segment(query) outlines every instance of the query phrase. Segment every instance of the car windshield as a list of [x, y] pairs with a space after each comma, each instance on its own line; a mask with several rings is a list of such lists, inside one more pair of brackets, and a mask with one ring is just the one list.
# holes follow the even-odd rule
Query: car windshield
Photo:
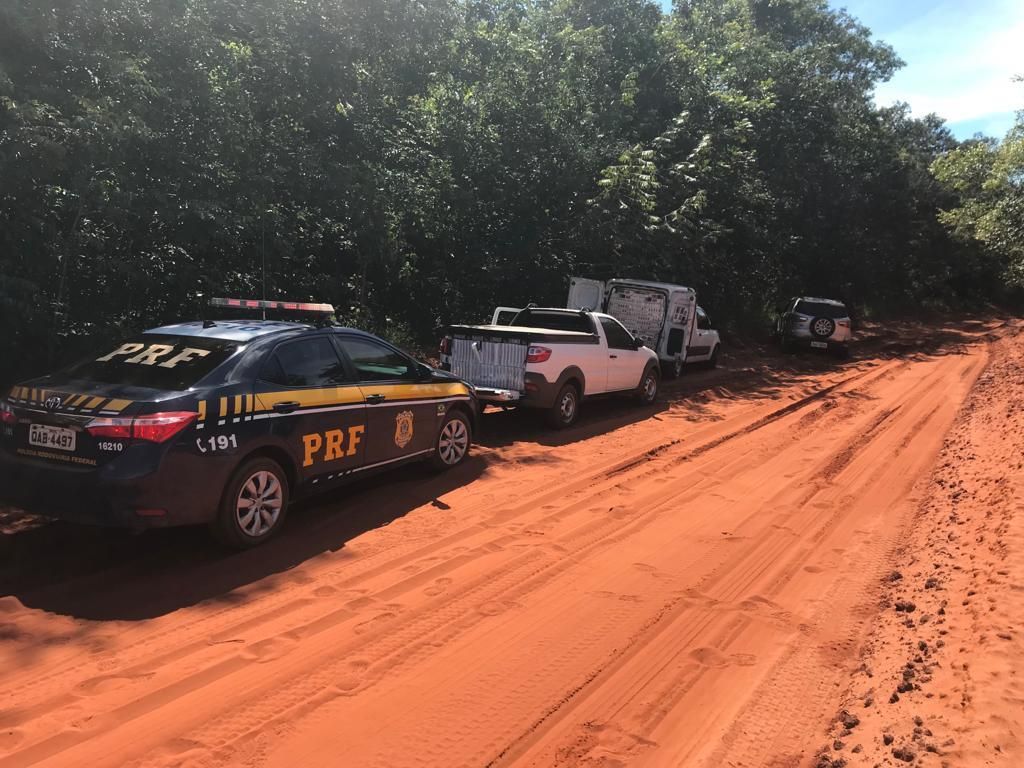
[[511, 324], [517, 326], [588, 333], [594, 333], [593, 325], [588, 316], [574, 312], [547, 312], [527, 309], [519, 312], [514, 319]]
[[193, 386], [232, 355], [240, 345], [235, 341], [179, 335], [144, 334], [103, 352], [99, 355], [66, 368], [61, 373], [70, 378], [107, 383], [113, 383], [167, 390], [181, 391]]
[[844, 305], [813, 301], [801, 300], [796, 303], [795, 311], [801, 314], [817, 317], [822, 317], [832, 319], [844, 318], [849, 316], [849, 312]]

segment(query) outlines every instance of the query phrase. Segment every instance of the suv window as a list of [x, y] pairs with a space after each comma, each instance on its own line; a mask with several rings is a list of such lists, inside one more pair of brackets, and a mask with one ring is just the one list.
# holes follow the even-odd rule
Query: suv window
[[612, 318], [606, 317], [601, 317], [600, 321], [604, 330], [607, 339], [608, 347], [614, 349], [635, 349], [634, 345], [633, 336], [618, 322]]
[[209, 338], [166, 334], [142, 334], [98, 357], [77, 363], [63, 371], [68, 377], [91, 381], [182, 391], [196, 384], [231, 356], [240, 345], [236, 342]]
[[402, 354], [380, 343], [367, 339], [342, 336], [337, 340], [351, 361], [361, 382], [362, 381], [415, 380], [418, 374], [417, 367], [414, 361]]
[[796, 304], [794, 311], [801, 314], [816, 317], [822, 317], [832, 319], [844, 318], [849, 317], [849, 313], [847, 309], [844, 305], [809, 301], [800, 299]]
[[590, 319], [587, 315], [569, 311], [563, 312], [548, 312], [526, 309], [519, 312], [510, 324], [516, 326], [530, 327], [553, 330], [573, 331], [587, 333], [594, 333], [594, 329]]
[[305, 339], [284, 343], [278, 346], [265, 365], [261, 375], [262, 379], [271, 383], [292, 387], [326, 386], [352, 382], [334, 348], [327, 337]]
[[712, 326], [710, 319], [703, 309], [702, 310], [699, 306], [696, 311], [697, 317], [697, 328], [703, 330], [710, 330]]

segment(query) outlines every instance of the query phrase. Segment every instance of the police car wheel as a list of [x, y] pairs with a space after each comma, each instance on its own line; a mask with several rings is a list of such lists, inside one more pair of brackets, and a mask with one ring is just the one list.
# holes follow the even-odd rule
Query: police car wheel
[[267, 539], [281, 526], [287, 510], [289, 491], [286, 475], [280, 466], [271, 459], [260, 457], [246, 462], [237, 469], [228, 484], [213, 529], [218, 539], [230, 546], [238, 548], [248, 548], [261, 543]]
[[446, 417], [439, 432], [431, 462], [434, 468], [440, 470], [452, 468], [464, 461], [469, 452], [471, 441], [471, 426], [465, 414], [457, 410], [449, 413]]

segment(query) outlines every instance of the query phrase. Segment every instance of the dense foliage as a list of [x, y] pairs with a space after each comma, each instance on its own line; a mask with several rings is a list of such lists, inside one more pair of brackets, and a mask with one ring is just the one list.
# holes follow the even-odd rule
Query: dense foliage
[[[41, 369], [103, 339], [167, 319], [195, 316], [210, 295], [260, 296], [265, 263], [267, 296], [332, 301], [347, 321], [412, 342], [431, 343], [439, 323], [482, 319], [495, 303], [563, 302], [569, 275], [648, 277], [694, 284], [719, 323], [756, 324], [777, 297], [797, 292], [839, 295], [867, 309], [962, 301], [992, 294], [1010, 262], [1020, 265], [1020, 150], [981, 141], [960, 149], [939, 118], [912, 119], [905, 108], [875, 108], [871, 90], [901, 63], [852, 18], [819, 0], [678, 0], [670, 14], [648, 0], [4, 0], [0, 13], [0, 380]], [[1001, 216], [1018, 229], [1002, 246]], [[1001, 203], [1006, 188], [1017, 190], [1016, 203]]]

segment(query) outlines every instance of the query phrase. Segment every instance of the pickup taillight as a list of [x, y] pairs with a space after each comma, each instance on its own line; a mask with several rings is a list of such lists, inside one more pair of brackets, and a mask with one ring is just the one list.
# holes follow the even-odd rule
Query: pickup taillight
[[0, 423], [8, 424], [12, 425], [17, 423], [17, 417], [12, 408], [6, 401], [0, 401]]
[[836, 326], [844, 328], [850, 328], [850, 320], [842, 319], [836, 321]]
[[540, 363], [545, 362], [552, 356], [552, 350], [549, 348], [541, 346], [529, 346], [526, 361], [528, 363]]

